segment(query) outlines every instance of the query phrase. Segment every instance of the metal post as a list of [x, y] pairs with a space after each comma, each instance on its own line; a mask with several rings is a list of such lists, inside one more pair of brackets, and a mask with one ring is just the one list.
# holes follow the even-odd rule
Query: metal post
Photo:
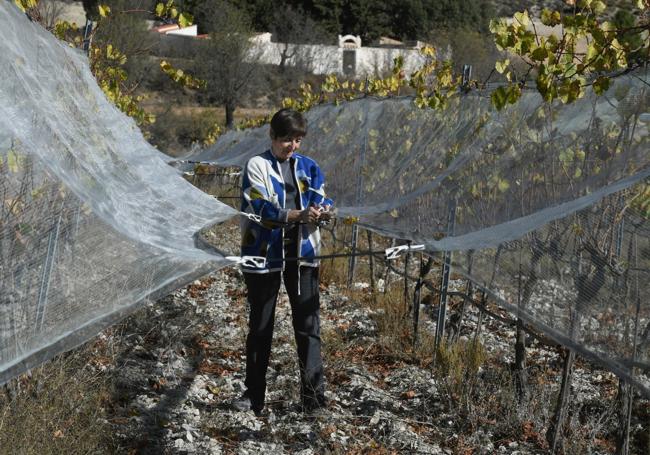
[[[437, 351], [444, 336], [446, 314], [447, 310], [448, 291], [448, 287], [451, 269], [451, 263], [452, 255], [451, 251], [446, 251], [444, 255], [444, 260], [440, 296], [440, 301], [436, 329], [435, 346]], [[456, 205], [456, 201], [454, 198], [449, 205], [447, 233], [448, 236], [453, 236], [455, 225]]]
[[63, 211], [63, 202], [62, 204], [56, 227], [50, 231], [45, 262], [39, 290], [36, 318], [36, 328], [41, 331], [44, 321], [49, 291], [50, 281], [53, 263], [55, 258], [61, 223]]
[[[370, 283], [373, 299], [376, 297], [376, 287], [374, 266], [375, 260], [372, 254], [369, 257], [369, 263]], [[373, 247], [372, 234], [370, 230], [366, 230], [367, 234], [368, 250], [373, 252]]]
[[472, 69], [472, 65], [466, 64], [463, 65], [462, 74], [462, 79], [461, 90], [466, 93], [470, 90], [469, 83], [471, 79]]
[[420, 255], [420, 271], [414, 292], [413, 301], [413, 348], [417, 345], [418, 338], [419, 316], [420, 307], [421, 299], [421, 289], [423, 266], [423, 257], [424, 256]]
[[358, 227], [355, 223], [352, 227], [352, 237], [351, 241], [352, 245], [352, 254], [349, 258], [348, 271], [348, 280], [347, 285], [349, 289], [352, 285], [352, 281], [353, 282], [356, 264], [356, 257], [358, 238]]
[[[639, 318], [641, 306], [641, 297], [639, 281], [639, 270], [637, 234], [634, 233], [631, 240], [633, 247], [634, 257], [635, 279], [634, 294], [636, 298], [635, 320], [634, 327], [632, 361], [633, 365], [637, 359], [637, 354], [639, 331]], [[626, 416], [624, 440], [624, 449], [626, 454], [629, 450], [629, 444], [630, 436], [629, 432], [631, 425], [631, 419], [634, 396], [631, 387], [628, 391], [627, 415]], [[630, 373], [633, 378], [635, 375], [635, 371], [632, 365]], [[648, 444], [650, 447], [650, 442]]]
[[[384, 295], [386, 295], [387, 294], [390, 280], [390, 263], [386, 260], [385, 264], [384, 285]], [[394, 238], [392, 239], [391, 240], [391, 248], [396, 246], [396, 239]]]
[[[630, 332], [627, 300], [630, 293], [628, 291], [631, 286], [632, 301], [636, 300], [636, 308], [633, 332], [632, 355], [632, 364], [636, 360], [640, 301], [638, 278], [638, 254], [636, 242], [636, 232], [632, 234], [629, 244], [628, 253], [629, 267], [634, 267], [637, 271], [635, 274], [636, 281], [635, 286], [628, 283], [629, 275], [629, 268], [625, 275], [625, 282], [621, 283], [621, 277], [616, 276], [615, 280], [616, 286], [623, 296], [624, 314], [626, 314], [624, 342], [629, 345]], [[617, 454], [622, 454], [626, 455], [629, 453], [630, 437], [631, 414], [633, 405], [634, 395], [632, 385], [623, 379], [619, 377], [618, 402], [618, 412], [619, 428], [617, 438]], [[617, 233], [616, 252], [617, 258], [621, 258], [624, 231], [623, 224], [625, 219], [622, 219]], [[630, 375], [633, 377], [635, 373], [633, 366], [630, 366]]]
[[83, 39], [83, 45], [82, 47], [84, 52], [89, 53], [90, 48], [92, 40], [92, 36], [93, 22], [87, 18], [86, 23], [84, 28]]
[[[620, 223], [619, 223], [616, 235], [616, 244], [615, 251], [616, 259], [620, 260], [622, 254], [622, 250], [624, 233], [624, 219], [621, 219]], [[615, 282], [616, 288], [620, 290], [621, 286], [621, 278], [618, 274], [615, 277]], [[627, 303], [624, 297], [624, 304]], [[626, 339], [627, 342], [627, 336]]]
[[[407, 313], [410, 312], [408, 306], [408, 286], [409, 282], [408, 273], [408, 269], [411, 255], [410, 250], [405, 254], [404, 269], [404, 307]], [[406, 242], [410, 249], [411, 242], [410, 240]]]
[[423, 261], [423, 256], [421, 253], [420, 258], [420, 271], [414, 292], [413, 303], [413, 347], [417, 345], [418, 338], [419, 318], [419, 314], [421, 302], [421, 290], [424, 283], [424, 279], [431, 269], [433, 264], [433, 258], [429, 257], [426, 264]]
[[[363, 192], [363, 167], [365, 163], [365, 157], [367, 145], [367, 138], [368, 132], [366, 127], [366, 132], [361, 150], [357, 168], [356, 197], [356, 202], [357, 206], [360, 205]], [[354, 224], [352, 230], [352, 254], [349, 259], [348, 270], [348, 288], [351, 287], [354, 277], [356, 262], [356, 258], [355, 254], [357, 250], [358, 234], [358, 228], [357, 224]]]

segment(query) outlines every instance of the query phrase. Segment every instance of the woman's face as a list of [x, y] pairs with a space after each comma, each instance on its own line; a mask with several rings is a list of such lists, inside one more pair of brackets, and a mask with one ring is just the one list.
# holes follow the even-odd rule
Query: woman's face
[[294, 137], [288, 137], [278, 138], [272, 139], [272, 152], [277, 159], [281, 161], [284, 161], [290, 158], [296, 150], [298, 150], [301, 144], [303, 137], [301, 136]]

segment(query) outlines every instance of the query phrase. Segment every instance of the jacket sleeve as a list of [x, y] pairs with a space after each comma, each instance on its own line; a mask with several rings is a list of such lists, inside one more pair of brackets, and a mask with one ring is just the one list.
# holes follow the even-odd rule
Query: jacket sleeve
[[264, 165], [257, 160], [251, 159], [246, 165], [243, 176], [242, 185], [243, 198], [245, 202], [244, 206], [249, 208], [254, 213], [259, 216], [264, 220], [271, 221], [282, 222], [285, 216], [276, 197], [270, 195], [266, 183]]

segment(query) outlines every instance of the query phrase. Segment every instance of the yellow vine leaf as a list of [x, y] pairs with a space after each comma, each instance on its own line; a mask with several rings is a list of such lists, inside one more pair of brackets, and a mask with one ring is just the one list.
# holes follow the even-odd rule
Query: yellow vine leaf
[[101, 17], [106, 17], [110, 14], [111, 10], [109, 6], [102, 4], [101, 3], [98, 7], [99, 13]]
[[29, 9], [36, 7], [38, 3], [38, 0], [15, 0], [15, 4], [24, 12]]

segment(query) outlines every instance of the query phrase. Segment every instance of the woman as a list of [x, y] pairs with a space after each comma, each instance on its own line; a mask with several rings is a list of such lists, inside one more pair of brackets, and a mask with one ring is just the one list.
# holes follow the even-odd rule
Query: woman
[[244, 217], [242, 223], [242, 256], [261, 256], [267, 259], [266, 267], [262, 269], [243, 267], [250, 309], [249, 320], [249, 331], [246, 344], [246, 392], [234, 405], [241, 410], [252, 409], [256, 415], [262, 415], [266, 386], [266, 376], [271, 348], [276, 302], [282, 278], [288, 294], [292, 312], [292, 319], [298, 354], [301, 384], [301, 403], [304, 411], [309, 412], [325, 406], [323, 368], [321, 352], [319, 305], [319, 279], [318, 256], [320, 248], [319, 223], [331, 219], [333, 202], [325, 196], [323, 174], [315, 161], [297, 152], [307, 131], [306, 119], [299, 113], [290, 109], [281, 109], [272, 118], [270, 128], [271, 148], [250, 159], [244, 168], [242, 184], [242, 211], [260, 216], [262, 220], [260, 224]]

